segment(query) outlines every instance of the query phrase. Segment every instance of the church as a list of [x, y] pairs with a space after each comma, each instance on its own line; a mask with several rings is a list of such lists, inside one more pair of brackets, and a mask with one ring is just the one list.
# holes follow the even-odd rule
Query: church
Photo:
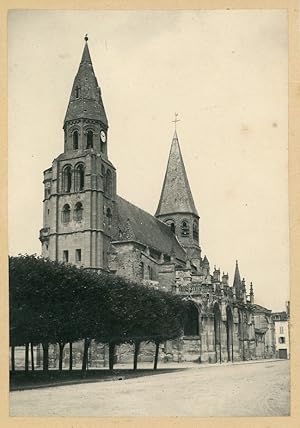
[[[88, 45], [88, 38], [86, 37], [78, 72], [75, 77], [63, 124], [64, 138], [64, 151], [53, 160], [51, 167], [44, 171], [43, 227], [40, 231], [40, 240], [42, 244], [42, 255], [50, 259], [74, 264], [91, 270], [119, 275], [151, 287], [182, 295], [189, 301], [190, 311], [182, 337], [165, 343], [161, 350], [161, 358], [170, 361], [222, 362], [266, 358], [271, 358], [275, 355], [274, 326], [270, 310], [254, 303], [253, 283], [248, 286], [248, 295], [245, 279], [241, 279], [237, 260], [234, 279], [231, 285], [228, 275], [215, 267], [212, 270], [208, 257], [202, 254], [199, 238], [199, 215], [193, 199], [180, 148], [179, 140], [176, 129], [171, 144], [167, 167], [160, 197], [155, 215], [150, 214], [117, 194], [117, 172], [108, 155], [109, 127], [101, 92], [93, 67]], [[105, 348], [94, 344], [91, 364], [96, 366], [106, 359]], [[116, 356], [118, 363], [132, 360], [130, 345], [121, 345]], [[150, 362], [154, 351], [148, 343], [141, 348], [141, 360]]]

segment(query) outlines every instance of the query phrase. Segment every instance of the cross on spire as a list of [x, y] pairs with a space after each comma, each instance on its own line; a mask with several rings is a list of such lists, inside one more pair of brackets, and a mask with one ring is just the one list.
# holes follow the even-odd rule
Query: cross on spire
[[176, 126], [177, 122], [181, 121], [180, 120], [179, 118], [178, 120], [178, 113], [175, 113], [175, 119], [171, 122], [174, 122], [175, 128], [175, 132], [176, 130]]

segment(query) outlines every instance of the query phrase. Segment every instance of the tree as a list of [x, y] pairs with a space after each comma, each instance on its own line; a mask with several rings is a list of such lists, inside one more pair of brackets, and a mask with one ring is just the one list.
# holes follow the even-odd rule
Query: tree
[[26, 344], [26, 351], [29, 343], [41, 343], [43, 348], [43, 370], [48, 371], [48, 353], [49, 343], [60, 343], [60, 369], [62, 365], [62, 353], [65, 342], [80, 339], [80, 322], [77, 318], [77, 314], [79, 302], [77, 298], [80, 289], [83, 285], [85, 276], [84, 272], [72, 266], [50, 261], [41, 257], [24, 255], [9, 258], [10, 274], [9, 282], [10, 290], [10, 336], [11, 346]]

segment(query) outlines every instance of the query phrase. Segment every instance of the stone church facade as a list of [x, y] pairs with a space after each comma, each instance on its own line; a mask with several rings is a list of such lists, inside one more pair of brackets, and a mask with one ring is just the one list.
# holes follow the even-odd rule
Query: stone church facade
[[[216, 268], [212, 269], [207, 256], [202, 256], [199, 240], [199, 217], [189, 184], [176, 131], [171, 144], [167, 168], [158, 207], [154, 216], [117, 195], [117, 176], [115, 167], [108, 156], [109, 128], [101, 93], [94, 71], [86, 37], [84, 49], [78, 71], [75, 77], [64, 121], [64, 152], [54, 159], [50, 168], [44, 171], [43, 227], [40, 232], [43, 256], [101, 272], [110, 272], [136, 281], [140, 283], [184, 296], [190, 303], [190, 311], [183, 336], [177, 340], [168, 342], [161, 348], [161, 358], [176, 361], [220, 362], [273, 357], [275, 352], [274, 333], [274, 323], [271, 316], [271, 311], [254, 303], [254, 294], [251, 282], [248, 295], [245, 280], [240, 277], [238, 262], [236, 262], [234, 281], [230, 286], [228, 275]], [[105, 363], [106, 353], [104, 346], [93, 344], [91, 357], [94, 365]], [[117, 352], [118, 361], [122, 362], [132, 358], [130, 346], [122, 345]], [[142, 347], [141, 358], [145, 360], [152, 358], [152, 348], [149, 344]]]

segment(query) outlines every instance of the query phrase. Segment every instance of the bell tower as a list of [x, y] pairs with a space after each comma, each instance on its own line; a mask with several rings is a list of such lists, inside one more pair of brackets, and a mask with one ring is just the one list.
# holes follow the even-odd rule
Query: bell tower
[[85, 35], [85, 43], [78, 71], [74, 80], [64, 121], [64, 152], [53, 161], [52, 167], [44, 171], [44, 200], [43, 227], [40, 232], [40, 238], [42, 245], [42, 255], [53, 260], [64, 261], [91, 269], [108, 270], [107, 252], [111, 241], [112, 225], [115, 214], [116, 186], [116, 170], [108, 158], [107, 144], [108, 140], [108, 123], [102, 99], [101, 91], [94, 72], [88, 45], [88, 37]]

